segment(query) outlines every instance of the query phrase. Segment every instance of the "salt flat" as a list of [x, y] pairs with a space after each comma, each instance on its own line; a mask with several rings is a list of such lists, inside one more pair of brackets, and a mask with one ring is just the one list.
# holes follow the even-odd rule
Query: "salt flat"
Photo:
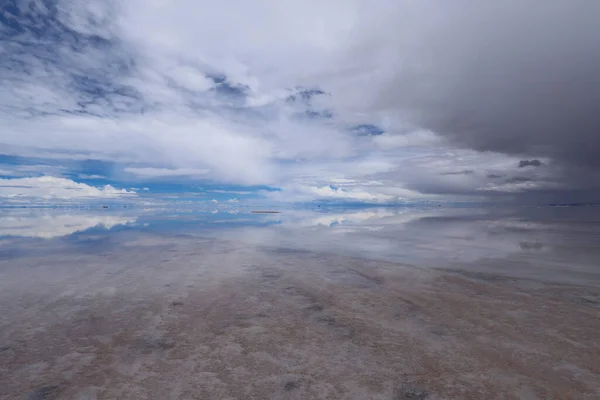
[[0, 241], [0, 399], [549, 399], [595, 399], [600, 397], [600, 285], [597, 252], [598, 227], [594, 215], [556, 210], [543, 214], [437, 211], [402, 212], [378, 210], [337, 213], [290, 212], [253, 221], [240, 214], [223, 225], [218, 218], [164, 224], [145, 215], [118, 217], [123, 229], [115, 229], [115, 223], [86, 230], [69, 219], [76, 232], [65, 231], [64, 217], [43, 215], [61, 226], [56, 236], [27, 234], [20, 223]]

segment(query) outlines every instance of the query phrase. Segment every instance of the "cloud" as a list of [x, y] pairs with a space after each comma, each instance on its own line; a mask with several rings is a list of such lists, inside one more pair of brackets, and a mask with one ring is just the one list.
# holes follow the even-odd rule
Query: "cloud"
[[340, 188], [333, 188], [330, 186], [325, 186], [323, 187], [316, 187], [308, 188], [309, 192], [314, 194], [317, 198], [332, 199], [344, 199], [364, 201], [382, 201], [391, 200], [392, 196], [381, 194], [374, 194], [359, 190], [347, 190]]
[[442, 172], [441, 175], [469, 175], [474, 174], [474, 171], [472, 170], [462, 170], [460, 171]]
[[477, 189], [483, 192], [515, 193], [520, 193], [533, 190], [552, 189], [554, 186], [543, 182], [537, 182], [530, 180], [526, 179], [524, 180], [518, 179], [516, 180], [508, 180], [504, 183], [491, 183], [481, 188]]
[[253, 193], [250, 191], [242, 191], [230, 190], [212, 189], [214, 190], [209, 190], [209, 192], [225, 194], [229, 194], [248, 195]]
[[431, 131], [415, 131], [403, 134], [383, 134], [373, 139], [374, 143], [379, 147], [386, 150], [410, 147], [425, 147], [438, 146], [442, 144], [442, 139]]
[[25, 177], [47, 175], [60, 176], [68, 172], [68, 169], [60, 165], [51, 165], [34, 163], [28, 164], [20, 164], [0, 163], [2, 167], [2, 175], [13, 178], [18, 177]]
[[538, 167], [542, 166], [542, 162], [540, 160], [534, 159], [532, 160], [520, 160], [518, 166], [520, 168], [526, 167], [529, 166]]
[[401, 200], [400, 195], [383, 194], [385, 193], [368, 191], [360, 187], [348, 188], [335, 188], [331, 186], [288, 185], [282, 188], [281, 191], [266, 193], [265, 194], [270, 200], [289, 202], [305, 202], [314, 200], [352, 202], [373, 203], [383, 203]]
[[[97, 160], [114, 165], [106, 179], [204, 180], [226, 185], [265, 185], [282, 189], [277, 196], [394, 201], [398, 198], [432, 196], [493, 197], [507, 192], [488, 190], [488, 176], [515, 176], [520, 161], [544, 160], [532, 183], [513, 193], [542, 196], [541, 190], [592, 198], [600, 189], [597, 179], [600, 117], [593, 107], [600, 102], [600, 56], [597, 49], [599, 3], [550, 0], [541, 5], [533, 0], [511, 0], [500, 2], [381, 0], [376, 8], [360, 0], [258, 2], [161, 1], [8, 1], [0, 28], [0, 143], [5, 154], [52, 159], [63, 169], [47, 172], [34, 168], [14, 176], [65, 176], [106, 175], [75, 169], [76, 161]], [[341, 188], [329, 179], [348, 179]]]
[[41, 177], [9, 179], [0, 179], [0, 197], [9, 198], [31, 198], [54, 199], [89, 199], [98, 198], [102, 199], [135, 196], [134, 192], [123, 189], [117, 189], [109, 185], [99, 188], [82, 183], [78, 183], [69, 179], [46, 176]]
[[124, 169], [125, 172], [133, 174], [139, 177], [148, 178], [166, 177], [175, 176], [201, 176], [205, 175], [210, 172], [208, 169], [200, 169], [182, 168], [174, 169], [160, 168], [146, 167], [142, 168], [128, 167]]
[[534, 179], [526, 177], [520, 176], [516, 176], [518, 177], [513, 177], [505, 180], [506, 183], [517, 183], [530, 182], [534, 181]]
[[[590, 171], [600, 168], [600, 137], [597, 133], [600, 117], [593, 106], [600, 101], [600, 54], [596, 49], [600, 33], [595, 17], [600, 11], [600, 2], [571, 3], [558, 0], [545, 1], [543, 5], [531, 0], [512, 0], [500, 2], [478, 2], [462, 1], [447, 3], [426, 0], [418, 2], [399, 2], [396, 8], [386, 8], [386, 15], [378, 10], [370, 11], [362, 21], [364, 35], [356, 34], [356, 42], [348, 50], [348, 60], [372, 60], [372, 85], [362, 106], [379, 113], [398, 113], [405, 122], [433, 131], [459, 146], [517, 156], [529, 155], [553, 159], [563, 167], [561, 174], [555, 176], [566, 189], [574, 184], [593, 189], [599, 186], [590, 173], [578, 174], [565, 171], [579, 169]], [[354, 91], [351, 87], [346, 98], [353, 99]]]

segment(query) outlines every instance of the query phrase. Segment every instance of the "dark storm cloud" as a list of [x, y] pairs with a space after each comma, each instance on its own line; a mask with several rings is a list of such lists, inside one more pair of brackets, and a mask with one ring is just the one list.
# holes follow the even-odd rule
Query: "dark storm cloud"
[[439, 174], [441, 175], [470, 175], [474, 174], [474, 171], [472, 170], [460, 170], [462, 171], [458, 171], [446, 172]]
[[532, 160], [523, 160], [519, 161], [518, 167], [520, 168], [529, 167], [527, 166], [539, 167], [543, 164], [542, 163], [540, 160], [534, 159]]
[[505, 180], [506, 183], [519, 183], [530, 182], [534, 181], [534, 179], [526, 177], [522, 177], [516, 176], [518, 177], [513, 177]]
[[600, 168], [600, 37], [600, 1], [522, 0], [472, 2], [467, 0], [447, 2], [429, 1], [411, 3], [406, 16], [394, 26], [396, 36], [401, 38], [392, 77], [382, 85], [376, 106], [399, 112], [419, 125], [443, 135], [460, 145], [481, 151], [492, 151], [513, 155], [545, 157], [552, 159], [565, 176], [558, 177], [566, 187], [570, 185], [572, 176], [578, 176], [578, 186], [592, 188], [596, 182], [580, 180], [590, 174], [570, 173], [574, 169], [591, 171]]

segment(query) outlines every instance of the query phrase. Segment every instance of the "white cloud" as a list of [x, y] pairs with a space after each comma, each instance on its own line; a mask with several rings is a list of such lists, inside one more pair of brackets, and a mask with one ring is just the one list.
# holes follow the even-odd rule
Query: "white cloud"
[[380, 194], [374, 194], [359, 190], [347, 190], [340, 188], [335, 189], [329, 186], [325, 186], [321, 187], [316, 187], [308, 188], [308, 191], [319, 198], [342, 199], [346, 199], [366, 201], [384, 201], [391, 200], [392, 196]]
[[525, 181], [527, 182], [517, 182], [495, 183], [490, 183], [481, 188], [477, 189], [478, 190], [484, 192], [516, 193], [524, 192], [529, 190], [550, 189], [554, 188], [555, 185], [551, 183], [545, 182]]
[[216, 189], [212, 190], [209, 190], [209, 192], [215, 193], [230, 194], [247, 195], [253, 193], [250, 191], [245, 191], [227, 190]]
[[428, 147], [441, 145], [443, 142], [441, 138], [430, 131], [417, 131], [404, 134], [385, 134], [376, 136], [373, 140], [378, 147], [386, 150], [410, 147]]
[[[305, 111], [305, 106], [285, 104], [290, 89], [298, 85], [312, 86], [319, 83], [312, 78], [302, 79], [314, 63], [316, 73], [321, 67], [316, 61], [324, 58], [338, 46], [338, 41], [351, 30], [359, 10], [358, 1], [328, 3], [295, 1], [282, 4], [266, 1], [251, 5], [241, 2], [230, 5], [182, 0], [171, 3], [131, 1], [114, 8], [111, 2], [92, 1], [84, 4], [61, 0], [61, 21], [78, 32], [93, 33], [109, 39], [116, 38], [126, 50], [119, 48], [98, 50], [91, 46], [74, 53], [67, 43], [59, 43], [54, 50], [62, 56], [61, 65], [46, 65], [34, 54], [25, 54], [28, 63], [32, 65], [33, 73], [10, 81], [16, 92], [0, 99], [23, 112], [1, 115], [3, 126], [11, 129], [0, 131], [2, 144], [18, 155], [57, 156], [73, 159], [91, 158], [146, 165], [145, 169], [130, 167], [128, 171], [139, 176], [157, 176], [200, 175], [199, 171], [210, 170], [210, 179], [227, 183], [280, 185], [295, 174], [294, 168], [279, 169], [281, 161], [291, 161], [306, 165], [316, 162], [329, 163], [358, 154], [357, 142], [347, 133], [344, 121], [312, 121], [296, 117]], [[70, 85], [71, 74], [85, 74], [86, 69], [120, 60], [128, 57], [135, 66], [131, 74], [109, 74], [94, 79], [108, 79], [112, 85], [130, 85], [142, 98], [115, 95], [109, 98], [81, 99], [82, 94]], [[239, 113], [231, 108], [231, 99], [221, 97], [215, 89], [218, 85], [207, 74], [224, 75], [231, 85], [246, 85], [250, 90], [248, 103], [258, 108], [247, 113]], [[87, 104], [86, 114], [61, 114], [59, 110], [74, 110], [82, 102]], [[43, 112], [44, 117], [28, 118], [31, 108]], [[299, 23], [300, 15], [312, 16]], [[232, 20], [236, 20], [236, 29], [230, 29]], [[239, 11], [231, 15], [232, 7]]]
[[373, 191], [367, 191], [361, 188], [333, 188], [329, 186], [288, 185], [283, 187], [281, 191], [264, 193], [264, 195], [274, 201], [295, 202], [311, 201], [316, 199], [321, 200], [336, 200], [347, 201], [368, 202], [381, 203], [395, 201], [402, 201], [401, 197]]
[[353, 179], [339, 178], [332, 178], [328, 180], [334, 184], [340, 185], [349, 184], [353, 184], [357, 181]]
[[43, 177], [6, 179], [0, 179], [0, 197], [9, 198], [19, 198], [23, 197], [32, 198], [55, 199], [79, 199], [102, 198], [115, 198], [127, 196], [135, 196], [135, 193], [124, 189], [117, 189], [109, 185], [99, 188], [67, 179], [48, 176]]
[[198, 91], [202, 92], [214, 87], [214, 82], [209, 79], [199, 70], [186, 66], [176, 66], [169, 71], [169, 75], [176, 83], [185, 88], [194, 91]]
[[174, 169], [160, 168], [146, 167], [142, 168], [128, 167], [123, 171], [145, 178], [167, 177], [170, 176], [199, 176], [206, 175], [210, 170], [204, 169], [180, 168]]
[[34, 164], [29, 165], [7, 164], [3, 165], [1, 171], [3, 172], [0, 174], [15, 177], [26, 177], [44, 175], [60, 176], [68, 171], [64, 166], [56, 165]]
[[[31, 73], [12, 70], [1, 76], [4, 90], [0, 94], [0, 106], [9, 111], [0, 112], [0, 145], [7, 154], [74, 160], [97, 159], [129, 165], [123, 171], [142, 179], [192, 177], [229, 184], [274, 186], [283, 189], [268, 196], [280, 199], [333, 199], [382, 202], [435, 194], [459, 195], [490, 192], [486, 175], [500, 171], [505, 175], [514, 169], [514, 157], [456, 149], [435, 133], [412, 125], [402, 111], [390, 106], [382, 96], [390, 93], [389, 82], [404, 67], [412, 63], [405, 55], [420, 54], [420, 36], [413, 34], [444, 25], [443, 9], [426, 2], [384, 0], [375, 7], [361, 0], [236, 1], [223, 3], [204, 0], [131, 0], [124, 2], [94, 0], [83, 2], [59, 0], [60, 21], [77, 32], [98, 35], [111, 43], [99, 48], [89, 44], [75, 51], [67, 40], [45, 43], [34, 37], [24, 38], [39, 46], [14, 52]], [[297, 86], [320, 89], [328, 93], [293, 102], [286, 100]], [[376, 124], [386, 132], [377, 136], [360, 136], [351, 129], [356, 124]], [[120, 195], [114, 189], [86, 187], [78, 192], [102, 196]], [[66, 169], [44, 172], [31, 167], [23, 176], [43, 173], [60, 176]], [[74, 76], [90, 78], [78, 87], [73, 81]], [[474, 170], [471, 175], [448, 175], [461, 170]], [[101, 179], [93, 175], [80, 175], [80, 179]], [[76, 193], [72, 188], [60, 193]]]

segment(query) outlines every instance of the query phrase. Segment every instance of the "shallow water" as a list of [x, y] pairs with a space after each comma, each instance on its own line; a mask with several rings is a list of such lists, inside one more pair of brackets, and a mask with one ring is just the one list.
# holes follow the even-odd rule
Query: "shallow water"
[[0, 398], [78, 399], [141, 398], [171, 399], [268, 399], [309, 398], [370, 399], [461, 398], [472, 399], [599, 398], [600, 394], [600, 349], [596, 336], [600, 328], [600, 210], [594, 207], [509, 208], [303, 209], [285, 210], [280, 214], [252, 214], [249, 210], [65, 209], [0, 209]]

